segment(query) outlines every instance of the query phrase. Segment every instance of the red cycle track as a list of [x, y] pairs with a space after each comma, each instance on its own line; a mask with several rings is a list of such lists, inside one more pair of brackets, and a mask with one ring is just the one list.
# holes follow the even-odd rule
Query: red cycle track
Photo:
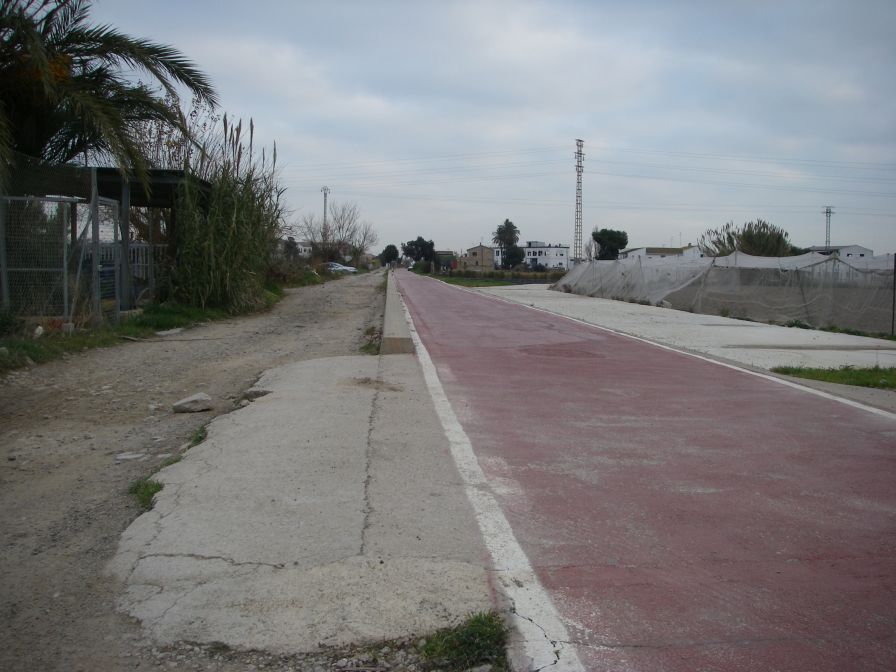
[[399, 287], [452, 405], [518, 539], [562, 617], [586, 669], [656, 671], [796, 671], [896, 670], [896, 421], [680, 353], [398, 271]]

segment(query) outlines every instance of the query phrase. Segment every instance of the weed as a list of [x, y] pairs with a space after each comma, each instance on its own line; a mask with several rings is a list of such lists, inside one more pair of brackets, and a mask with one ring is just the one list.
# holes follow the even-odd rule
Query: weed
[[794, 319], [787, 322], [784, 326], [791, 328], [808, 329], [813, 329], [812, 326], [798, 319]]
[[506, 627], [499, 615], [492, 611], [473, 614], [458, 626], [440, 630], [428, 638], [421, 652], [425, 659], [447, 670], [465, 670], [481, 664], [492, 664], [493, 669], [508, 670], [505, 650], [507, 635]]
[[730, 313], [730, 309], [727, 307], [722, 307], [719, 311], [719, 315], [723, 317], [729, 317]]
[[148, 478], [141, 478], [131, 483], [128, 492], [135, 497], [138, 503], [143, 510], [147, 511], [152, 508], [154, 496], [163, 489], [163, 484], [155, 480]]
[[379, 355], [382, 339], [382, 335], [379, 329], [372, 325], [365, 330], [364, 335], [366, 341], [360, 348], [360, 352], [371, 355]]
[[886, 389], [896, 389], [896, 367], [884, 368], [878, 366], [867, 368], [857, 368], [849, 366], [845, 366], [838, 369], [811, 368], [795, 367], [776, 367], [770, 370], [777, 373], [816, 380], [850, 385]]
[[135, 326], [142, 327], [158, 331], [187, 327], [202, 322], [218, 320], [228, 317], [227, 312], [219, 309], [202, 308], [167, 302], [162, 304], [152, 304], [145, 307], [142, 314], [132, 321]]
[[203, 442], [207, 437], [207, 430], [206, 426], [201, 426], [195, 430], [191, 437], [190, 442], [190, 447], [193, 447]]

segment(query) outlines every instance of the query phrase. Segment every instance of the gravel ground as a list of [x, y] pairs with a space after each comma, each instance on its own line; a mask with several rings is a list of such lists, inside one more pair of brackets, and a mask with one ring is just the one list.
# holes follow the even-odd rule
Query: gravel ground
[[[240, 652], [209, 644], [181, 643], [173, 647], [157, 647], [145, 638], [138, 624], [115, 611], [119, 586], [102, 571], [115, 550], [119, 535], [141, 511], [127, 493], [129, 482], [152, 473], [162, 461], [186, 448], [193, 433], [212, 418], [238, 407], [242, 394], [266, 369], [297, 360], [359, 354], [367, 327], [381, 325], [384, 300], [382, 273], [372, 273], [293, 290], [269, 313], [207, 324], [164, 337], [95, 350], [7, 375], [0, 386], [0, 528], [2, 539], [0, 669], [84, 671], [156, 669], [236, 671], [245, 670], [420, 669], [416, 639], [385, 643], [371, 649], [336, 650], [286, 657], [260, 652]], [[206, 392], [215, 400], [214, 412], [174, 415], [171, 404], [194, 392]]]

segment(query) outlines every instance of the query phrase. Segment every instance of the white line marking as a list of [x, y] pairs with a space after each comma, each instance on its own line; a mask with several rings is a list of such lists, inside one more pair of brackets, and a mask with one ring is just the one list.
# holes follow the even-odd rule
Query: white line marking
[[465, 485], [465, 491], [472, 506], [481, 532], [492, 559], [499, 586], [514, 608], [510, 615], [512, 627], [520, 634], [521, 641], [515, 642], [525, 660], [526, 670], [538, 670], [546, 668], [558, 672], [585, 672], [574, 648], [570, 645], [568, 632], [546, 591], [541, 584], [497, 502], [476, 457], [469, 439], [454, 412], [438, 377], [436, 369], [414, 326], [413, 320], [402, 298], [405, 315], [429, 392], [449, 443], [453, 458]]

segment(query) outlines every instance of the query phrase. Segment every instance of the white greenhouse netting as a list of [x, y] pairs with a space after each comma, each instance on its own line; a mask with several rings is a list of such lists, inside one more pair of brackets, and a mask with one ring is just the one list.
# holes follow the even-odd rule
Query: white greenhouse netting
[[740, 252], [724, 257], [646, 259], [639, 257], [614, 261], [595, 261], [578, 265], [552, 287], [557, 290], [598, 297], [666, 305], [680, 310], [783, 323], [798, 321], [817, 327], [833, 326], [871, 332], [889, 332], [892, 324], [894, 287], [894, 256], [889, 255], [841, 260], [835, 253], [829, 256], [813, 253], [792, 257], [754, 257]]

